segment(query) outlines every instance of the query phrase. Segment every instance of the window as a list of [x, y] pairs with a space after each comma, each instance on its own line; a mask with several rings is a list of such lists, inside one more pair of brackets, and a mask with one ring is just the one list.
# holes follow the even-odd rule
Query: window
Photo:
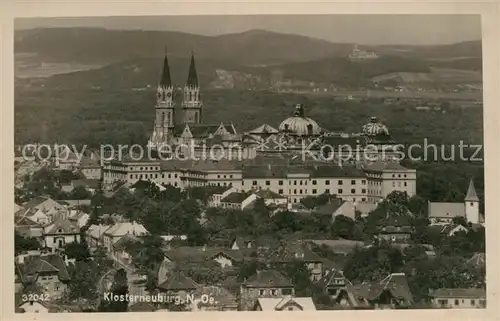
[[282, 292], [283, 295], [288, 295], [292, 294], [292, 290], [290, 289], [283, 289]]
[[266, 186], [269, 186], [270, 185], [270, 181], [268, 180], [265, 182]]
[[293, 184], [296, 185], [297, 185], [297, 181], [295, 179]]
[[314, 188], [312, 191], [313, 194], [316, 194], [317, 192], [316, 188], [315, 190]]
[[254, 186], [258, 185], [257, 184], [257, 181], [253, 181], [252, 184]]
[[341, 194], [343, 193], [343, 190], [342, 189], [338, 189], [338, 193]]
[[168, 177], [169, 178], [171, 178], [171, 174], [169, 172]]
[[329, 189], [325, 189], [325, 194], [330, 194], [330, 190]]
[[367, 193], [366, 192], [366, 189], [362, 189], [361, 192], [363, 194]]
[[475, 306], [475, 301], [476, 300], [472, 299], [471, 298], [470, 303], [472, 306]]
[[302, 194], [302, 189], [300, 189], [299, 192], [299, 194]]
[[401, 182], [398, 182], [398, 187], [401, 187]]
[[312, 183], [313, 185], [317, 185], [317, 181], [315, 180], [313, 180]]
[[392, 186], [395, 187], [395, 182], [392, 182]]
[[361, 180], [361, 184], [363, 185], [366, 185], [366, 180]]
[[232, 173], [230, 176], [229, 174], [229, 178], [233, 178], [233, 177]]
[[277, 183], [281, 186], [283, 185], [283, 181], [281, 180]]
[[264, 295], [265, 291], [265, 290], [260, 289], [259, 291], [259, 295]]
[[289, 310], [287, 311], [293, 311], [293, 307], [291, 306], [290, 305], [287, 309]]
[[283, 194], [283, 189], [279, 189], [278, 193], [281, 194]]
[[179, 176], [176, 174], [175, 173], [174, 178], [177, 178]]
[[407, 186], [407, 182], [404, 182], [404, 186], [406, 187]]
[[297, 190], [295, 188], [294, 190], [294, 194], [297, 194]]
[[356, 183], [356, 181], [355, 180], [351, 180], [351, 185], [355, 185]]
[[459, 300], [455, 299], [457, 300], [454, 300], [455, 307], [456, 306], [460, 305], [459, 304]]
[[302, 179], [301, 181], [300, 179], [299, 185], [302, 185], [303, 183]]
[[325, 183], [325, 185], [330, 185], [330, 181], [328, 180], [326, 180]]
[[470, 205], [473, 206], [475, 204], [472, 202], [470, 202]]
[[355, 194], [356, 192], [356, 190], [355, 189], [351, 189], [351, 193]]
[[338, 185], [343, 185], [343, 181], [341, 180], [339, 180], [338, 183]]

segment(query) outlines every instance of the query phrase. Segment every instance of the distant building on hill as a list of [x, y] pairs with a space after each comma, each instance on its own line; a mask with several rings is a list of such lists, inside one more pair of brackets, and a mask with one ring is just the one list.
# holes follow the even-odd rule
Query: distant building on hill
[[367, 60], [376, 59], [380, 57], [375, 53], [359, 49], [358, 45], [356, 44], [351, 52], [348, 57], [349, 59], [354, 61], [359, 60]]

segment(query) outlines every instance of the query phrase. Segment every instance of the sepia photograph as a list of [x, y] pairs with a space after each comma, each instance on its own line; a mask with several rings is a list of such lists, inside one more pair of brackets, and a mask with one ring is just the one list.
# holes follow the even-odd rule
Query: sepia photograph
[[5, 265], [14, 264], [14, 313], [178, 312], [260, 311], [265, 312], [413, 309], [484, 309], [493, 302], [487, 301], [485, 232], [488, 215], [485, 205], [482, 20], [480, 14], [271, 14], [263, 15], [186, 15], [14, 18], [14, 193], [13, 232], [14, 255]]

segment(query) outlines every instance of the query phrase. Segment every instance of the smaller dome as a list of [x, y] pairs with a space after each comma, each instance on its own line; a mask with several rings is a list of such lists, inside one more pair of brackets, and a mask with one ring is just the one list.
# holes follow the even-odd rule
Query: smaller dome
[[377, 117], [371, 117], [370, 122], [366, 124], [362, 127], [363, 134], [370, 136], [385, 135], [389, 135], [389, 133], [388, 128], [379, 121]]
[[315, 121], [310, 118], [306, 117], [302, 105], [298, 104], [295, 111], [293, 116], [286, 119], [279, 125], [279, 132], [289, 133], [293, 135], [304, 136], [315, 136], [321, 134], [321, 129], [319, 125]]

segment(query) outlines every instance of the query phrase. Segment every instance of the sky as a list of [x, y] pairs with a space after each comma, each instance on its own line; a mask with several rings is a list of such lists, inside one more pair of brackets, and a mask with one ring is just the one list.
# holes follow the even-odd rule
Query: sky
[[481, 39], [481, 32], [480, 15], [277, 15], [227, 16], [155, 16], [115, 17], [59, 18], [19, 18], [15, 20], [15, 29], [28, 29], [42, 27], [96, 27], [110, 29], [133, 29], [171, 31], [178, 31], [209, 36], [242, 32], [254, 29], [262, 29], [275, 32], [297, 34], [322, 39], [333, 42], [352, 42], [369, 45], [424, 45], [447, 44]]

